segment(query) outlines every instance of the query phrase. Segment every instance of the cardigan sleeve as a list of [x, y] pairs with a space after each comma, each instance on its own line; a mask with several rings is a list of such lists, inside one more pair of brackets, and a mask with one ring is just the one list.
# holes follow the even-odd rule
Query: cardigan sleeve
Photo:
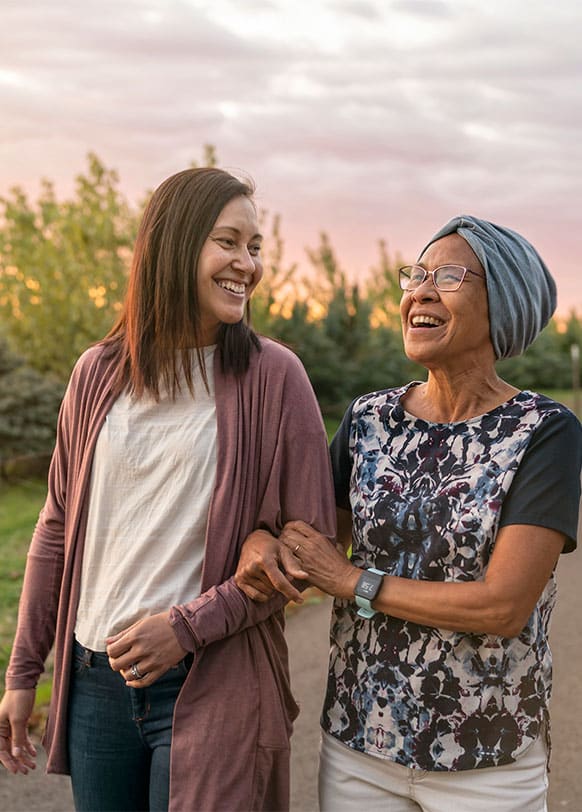
[[170, 614], [170, 622], [181, 646], [187, 651], [194, 652], [212, 643], [243, 631], [266, 620], [285, 605], [287, 599], [279, 593], [264, 603], [255, 603], [240, 590], [232, 577], [221, 584], [213, 587], [188, 604], [172, 607]]
[[[268, 459], [261, 458], [261, 466], [269, 466], [269, 473], [258, 507], [254, 529], [265, 529], [277, 536], [287, 521], [300, 519], [311, 525], [330, 538], [336, 537], [335, 502], [326, 432], [313, 389], [299, 360], [293, 356], [287, 365], [278, 404], [278, 394], [275, 386], [265, 387], [267, 401], [263, 432], [275, 432], [274, 440], [267, 439], [264, 445], [273, 449]], [[172, 608], [170, 619], [180, 643], [186, 650], [193, 651], [262, 622], [284, 606], [286, 599], [278, 593], [265, 603], [257, 603], [248, 598], [230, 577], [220, 584], [212, 587], [190, 603]]]
[[44, 669], [44, 663], [54, 642], [59, 597], [64, 561], [65, 515], [67, 496], [67, 484], [70, 426], [72, 417], [75, 385], [74, 373], [60, 408], [57, 426], [56, 443], [49, 468], [47, 497], [38, 519], [27, 556], [23, 587], [19, 604], [17, 628], [5, 679], [6, 689], [26, 689], [35, 687]]

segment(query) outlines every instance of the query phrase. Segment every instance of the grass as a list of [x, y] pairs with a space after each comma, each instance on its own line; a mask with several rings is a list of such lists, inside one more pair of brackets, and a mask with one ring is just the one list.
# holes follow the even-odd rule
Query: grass
[[2, 562], [0, 573], [0, 672], [4, 672], [15, 627], [18, 604], [21, 589], [27, 551], [35, 523], [46, 493], [46, 484], [38, 482], [25, 482], [12, 485], [0, 483], [0, 558]]

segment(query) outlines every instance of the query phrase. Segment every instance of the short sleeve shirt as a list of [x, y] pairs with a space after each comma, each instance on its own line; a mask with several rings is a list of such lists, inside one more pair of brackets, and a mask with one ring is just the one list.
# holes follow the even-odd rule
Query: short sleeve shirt
[[[565, 552], [574, 548], [580, 491], [581, 427], [574, 415], [558, 403], [535, 393], [523, 392], [485, 415], [454, 424], [434, 424], [406, 413], [400, 401], [408, 386], [362, 396], [351, 405], [331, 445], [337, 505], [353, 511], [352, 563], [401, 577], [439, 581], [472, 581], [483, 577], [492, 553], [498, 528], [510, 524], [534, 524], [554, 529], [566, 535]], [[378, 613], [370, 621], [359, 617], [353, 601], [335, 600], [332, 623], [332, 645], [327, 691], [322, 718], [322, 728], [351, 748], [413, 768], [441, 771], [497, 766], [514, 761], [536, 739], [546, 718], [551, 688], [551, 655], [548, 642], [548, 627], [557, 589], [552, 575], [523, 631], [515, 638], [459, 632], [424, 626]]]

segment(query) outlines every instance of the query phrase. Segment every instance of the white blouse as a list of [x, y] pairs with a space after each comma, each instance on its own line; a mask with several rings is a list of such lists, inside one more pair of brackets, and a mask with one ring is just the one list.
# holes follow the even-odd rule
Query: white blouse
[[82, 645], [95, 651], [105, 651], [107, 637], [124, 629], [144, 617], [168, 610], [171, 606], [188, 602], [200, 594], [207, 520], [216, 474], [216, 413], [213, 378], [213, 358], [215, 346], [204, 348], [210, 393], [205, 389], [198, 365], [194, 359], [193, 379], [195, 397], [191, 395], [185, 382], [175, 401], [162, 392], [158, 403], [147, 394], [138, 400], [123, 393], [113, 405], [101, 430], [96, 446], [91, 475], [88, 523], [83, 557], [81, 587], [75, 634]]

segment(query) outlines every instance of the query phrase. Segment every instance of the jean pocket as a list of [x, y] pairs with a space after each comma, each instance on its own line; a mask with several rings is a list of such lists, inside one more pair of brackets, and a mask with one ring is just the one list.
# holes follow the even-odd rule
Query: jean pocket
[[186, 677], [191, 667], [193, 659], [193, 655], [189, 654], [175, 666], [169, 670], [171, 674], [182, 678]]
[[75, 641], [73, 652], [73, 657], [72, 666], [74, 674], [78, 676], [84, 674], [91, 668], [93, 652], [83, 647]]

